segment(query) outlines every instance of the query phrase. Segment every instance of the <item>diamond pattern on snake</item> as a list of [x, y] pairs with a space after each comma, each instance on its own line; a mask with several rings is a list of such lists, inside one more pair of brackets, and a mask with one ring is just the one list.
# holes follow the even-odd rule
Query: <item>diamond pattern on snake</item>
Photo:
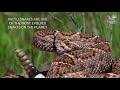
[[[105, 40], [104, 40], [98, 36], [94, 35], [84, 34], [82, 34], [78, 32], [67, 32], [55, 30], [46, 30], [42, 31], [39, 31], [34, 34], [33, 42], [34, 46], [40, 50], [54, 52], [58, 55], [57, 56], [51, 65], [51, 66], [47, 74], [47, 78], [56, 78], [71, 77], [78, 77], [78, 73], [80, 73], [79, 76], [80, 78], [80, 74], [86, 74], [90, 75], [99, 74], [103, 74], [109, 72], [112, 66], [113, 61], [112, 54], [112, 49], [110, 44]], [[74, 75], [76, 72], [77, 76]]]

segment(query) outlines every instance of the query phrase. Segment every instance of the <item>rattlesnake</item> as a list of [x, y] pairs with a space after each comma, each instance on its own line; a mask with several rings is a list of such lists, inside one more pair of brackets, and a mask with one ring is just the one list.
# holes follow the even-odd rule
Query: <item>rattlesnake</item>
[[[98, 36], [94, 35], [84, 34], [82, 34], [78, 32], [67, 32], [55, 30], [45, 30], [43, 31], [39, 31], [34, 34], [33, 42], [34, 46], [40, 50], [51, 51], [56, 53], [57, 55], [57, 56], [53, 63], [52, 63], [47, 75], [48, 78], [58, 78], [63, 77], [61, 78], [68, 77], [82, 77], [79, 75], [83, 74], [83, 75], [87, 74], [94, 75], [99, 74], [103, 76], [104, 76], [104, 73], [108, 73], [112, 71], [115, 72], [117, 69], [119, 72], [119, 66], [117, 62], [115, 65], [113, 64], [112, 51], [111, 45], [105, 40], [104, 40]], [[111, 66], [114, 65], [114, 68]], [[117, 66], [118, 68], [115, 67]], [[112, 67], [113, 69], [111, 70]], [[75, 76], [76, 75], [78, 76]]]
[[[112, 48], [110, 44], [105, 40], [104, 40], [98, 36], [94, 35], [86, 34], [82, 34], [78, 32], [67, 32], [55, 30], [46, 30], [42, 31], [39, 31], [34, 34], [33, 41], [34, 46], [40, 50], [54, 52], [58, 55], [57, 56], [51, 65], [46, 77], [49, 78], [114, 78], [120, 78], [120, 73], [119, 75], [120, 69], [120, 60], [112, 58]], [[33, 75], [29, 72], [33, 71], [37, 71], [38, 72], [25, 54], [21, 54], [23, 53], [22, 51], [18, 49], [16, 52], [18, 57], [22, 63], [23, 67], [24, 65], [26, 70], [32, 78]]]

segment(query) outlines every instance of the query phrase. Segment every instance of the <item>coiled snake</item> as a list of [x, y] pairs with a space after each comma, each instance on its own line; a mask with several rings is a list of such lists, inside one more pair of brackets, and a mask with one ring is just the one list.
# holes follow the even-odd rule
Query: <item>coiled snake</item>
[[[78, 32], [67, 32], [55, 30], [46, 30], [42, 31], [39, 31], [34, 34], [33, 41], [34, 46], [40, 50], [54, 52], [58, 55], [57, 56], [51, 65], [46, 77], [49, 78], [114, 78], [112, 77], [120, 78], [119, 71], [120, 73], [120, 60], [118, 59], [113, 59], [112, 56], [112, 49], [110, 44], [105, 40], [104, 40], [98, 36], [94, 35], [84, 34], [82, 34]], [[17, 54], [18, 58], [19, 58], [21, 62], [26, 62], [21, 64], [24, 66], [26, 70], [29, 74], [31, 69], [36, 70], [33, 65], [30, 61], [27, 56], [23, 55], [23, 56], [18, 55], [21, 52], [18, 52], [20, 50], [17, 50]]]
[[[103, 76], [103, 74], [108, 73], [112, 71], [115, 72], [116, 70], [117, 69], [119, 72], [119, 68], [116, 68], [116, 67], [117, 64], [113, 65], [112, 50], [111, 45], [106, 41], [100, 38], [99, 36], [86, 34], [82, 34], [78, 32], [68, 32], [53, 30], [46, 30], [44, 31], [40, 31], [36, 32], [34, 36], [33, 41], [34, 46], [40, 50], [51, 51], [56, 53], [57, 55], [57, 56], [53, 63], [52, 63], [47, 75], [48, 78], [58, 78], [63, 77], [61, 78], [68, 77], [81, 77], [82, 73], [84, 75], [92, 75], [97, 76], [95, 75], [99, 74]], [[114, 74], [107, 74], [108, 76]], [[113, 69], [112, 65], [116, 66], [114, 67]], [[112, 68], [112, 70], [110, 69]]]

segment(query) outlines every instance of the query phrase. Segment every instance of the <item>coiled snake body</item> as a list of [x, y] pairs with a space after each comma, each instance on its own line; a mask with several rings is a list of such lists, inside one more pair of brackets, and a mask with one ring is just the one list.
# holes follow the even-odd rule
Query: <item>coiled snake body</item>
[[[104, 76], [104, 74], [112, 71], [111, 69], [113, 64], [112, 51], [111, 45], [106, 41], [102, 39], [98, 36], [86, 34], [82, 34], [78, 32], [67, 32], [54, 30], [46, 30], [44, 31], [40, 31], [36, 32], [34, 36], [33, 41], [34, 46], [40, 50], [51, 51], [56, 53], [57, 55], [57, 56], [53, 63], [52, 63], [47, 75], [48, 78], [55, 78], [74, 77], [81, 77], [81, 75], [92, 75], [96, 77], [96, 75], [100, 74], [100, 75]], [[116, 68], [117, 67], [113, 68], [116, 69]], [[110, 76], [107, 74], [106, 74], [106, 75]], [[118, 68], [117, 69], [118, 71]]]
[[[40, 50], [54, 52], [58, 55], [57, 56], [51, 65], [46, 77], [49, 78], [114, 78], [120, 78], [120, 60], [118, 59], [113, 59], [112, 56], [112, 49], [110, 44], [106, 41], [100, 38], [99, 36], [86, 34], [82, 34], [78, 32], [67, 32], [55, 30], [46, 30], [42, 31], [39, 31], [34, 34], [33, 41], [34, 46]], [[30, 73], [31, 70], [36, 71], [35, 67], [33, 65], [25, 54], [22, 54], [20, 50], [17, 50], [16, 53], [21, 63], [24, 67], [27, 72], [28, 72], [30, 76], [34, 76]]]

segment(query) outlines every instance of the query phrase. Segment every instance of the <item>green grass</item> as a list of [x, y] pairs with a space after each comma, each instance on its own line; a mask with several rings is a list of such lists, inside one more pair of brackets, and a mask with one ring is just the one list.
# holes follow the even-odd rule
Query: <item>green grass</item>
[[[58, 30], [86, 33], [98, 35], [107, 40], [111, 43], [113, 50], [113, 57], [115, 57], [119, 58], [120, 56], [120, 13], [118, 12], [75, 12], [1, 12], [0, 15], [0, 76], [4, 75], [9, 71], [13, 74], [24, 74], [26, 73], [21, 65], [18, 60], [15, 54], [15, 49], [17, 48], [21, 48], [26, 54], [30, 56], [31, 60], [38, 69], [39, 69], [42, 64], [47, 64], [52, 62], [53, 59], [54, 61], [54, 55], [53, 53], [40, 51], [33, 46], [32, 43], [33, 34], [38, 30], [27, 29], [17, 30], [9, 30], [7, 29], [8, 23], [8, 17], [46, 17], [48, 18], [48, 22], [47, 23], [48, 29]], [[112, 25], [112, 29], [110, 29], [110, 27], [108, 23], [107, 24], [108, 16], [107, 18], [108, 15], [112, 16], [113, 15], [117, 15], [117, 17], [116, 22], [118, 23]]]

